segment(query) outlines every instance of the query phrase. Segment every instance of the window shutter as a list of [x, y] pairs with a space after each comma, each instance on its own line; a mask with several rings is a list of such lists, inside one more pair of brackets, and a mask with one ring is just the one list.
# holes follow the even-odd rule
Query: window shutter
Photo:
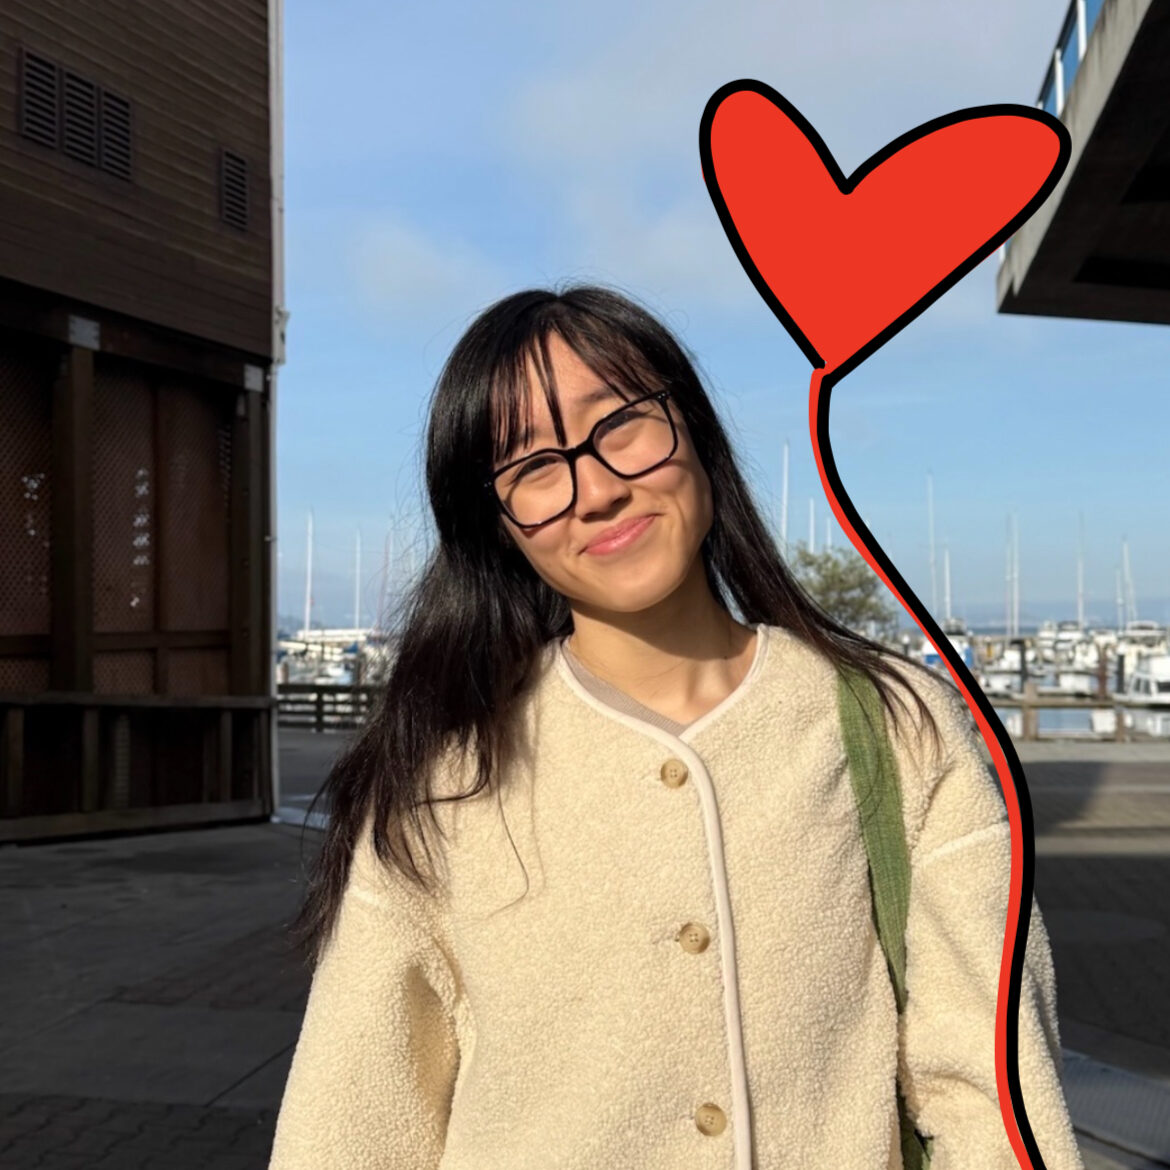
[[248, 226], [248, 168], [246, 159], [224, 148], [221, 153], [220, 189], [221, 193], [221, 218], [230, 225], [245, 231]]
[[87, 165], [96, 167], [98, 162], [98, 88], [95, 83], [68, 71], [64, 71], [63, 78], [64, 84], [63, 153], [72, 158]]
[[22, 49], [21, 57], [20, 130], [21, 135], [42, 145], [57, 149], [59, 142], [59, 72], [56, 63]]
[[100, 137], [101, 169], [119, 178], [130, 180], [131, 174], [131, 113], [129, 101], [103, 89], [101, 96], [101, 133]]
[[131, 103], [83, 76], [58, 66], [55, 62], [22, 48], [20, 54], [20, 81], [19, 126], [22, 137], [60, 151], [69, 158], [126, 180], [131, 179], [132, 161]]

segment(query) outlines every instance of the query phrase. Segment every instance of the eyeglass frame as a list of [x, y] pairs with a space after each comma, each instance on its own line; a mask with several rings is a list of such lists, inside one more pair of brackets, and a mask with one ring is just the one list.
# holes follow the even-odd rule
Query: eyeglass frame
[[[492, 473], [482, 484], [489, 491], [497, 506], [518, 528], [537, 528], [553, 521], [572, 509], [577, 500], [577, 486], [576, 461], [584, 454], [591, 454], [611, 473], [625, 480], [635, 479], [659, 467], [673, 457], [678, 448], [678, 428], [666, 401], [673, 394], [669, 387], [629, 400], [597, 420], [584, 440], [572, 448], [545, 447], [528, 453], [506, 464]], [[659, 401], [672, 432], [672, 444], [670, 452], [660, 460], [636, 473], [628, 474], [615, 470], [595, 447], [595, 435], [605, 423], [631, 407], [649, 401]], [[572, 491], [570, 500], [566, 507], [544, 520], [533, 524], [524, 524], [517, 521], [496, 490], [496, 480], [505, 472], [544, 453], [562, 456], [568, 462]]]

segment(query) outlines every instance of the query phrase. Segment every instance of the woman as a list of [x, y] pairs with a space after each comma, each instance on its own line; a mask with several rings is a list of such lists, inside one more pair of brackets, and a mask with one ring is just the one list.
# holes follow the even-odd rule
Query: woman
[[[843, 627], [818, 609], [788, 572], [760, 518], [694, 367], [671, 333], [630, 298], [589, 286], [519, 292], [488, 308], [458, 342], [439, 378], [428, 430], [427, 483], [440, 541], [409, 601], [399, 652], [380, 708], [325, 781], [331, 820], [296, 928], [317, 967], [276, 1130], [270, 1170], [373, 1167], [463, 1170], [899, 1168], [896, 1076], [921, 1133], [934, 1136], [933, 1170], [1017, 1167], [995, 1098], [994, 1021], [1011, 863], [1007, 815], [960, 695], [947, 683]], [[913, 879], [906, 948], [909, 1003], [901, 1020], [873, 927], [867, 866], [836, 713], [836, 669], [860, 668], [879, 685], [899, 765]], [[1021, 1079], [1030, 1121], [1049, 1170], [1081, 1167], [1060, 1088], [1054, 980], [1047, 938], [1034, 905], [1019, 1029]]]

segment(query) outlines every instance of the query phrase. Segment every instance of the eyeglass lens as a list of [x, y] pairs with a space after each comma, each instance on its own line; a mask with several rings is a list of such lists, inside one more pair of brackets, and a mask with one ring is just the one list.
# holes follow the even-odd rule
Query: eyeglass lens
[[[616, 473], [623, 476], [634, 476], [665, 460], [670, 455], [674, 440], [673, 428], [662, 401], [650, 400], [624, 408], [607, 421], [593, 437], [599, 457]], [[496, 480], [496, 491], [517, 525], [532, 526], [545, 522], [568, 508], [574, 494], [569, 461], [563, 454], [544, 452], [511, 468]]]

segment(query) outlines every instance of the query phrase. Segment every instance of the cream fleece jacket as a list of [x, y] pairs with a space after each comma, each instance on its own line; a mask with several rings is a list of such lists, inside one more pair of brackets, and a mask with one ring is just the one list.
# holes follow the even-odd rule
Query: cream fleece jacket
[[[760, 625], [752, 667], [733, 693], [677, 736], [602, 703], [573, 675], [556, 640], [547, 646], [521, 712], [526, 749], [508, 768], [503, 793], [438, 805], [446, 858], [442, 896], [433, 900], [375, 859], [367, 830], [358, 846], [336, 933], [317, 967], [278, 1120], [269, 1170], [901, 1170], [894, 1089], [897, 1070], [920, 1131], [935, 1136], [932, 1170], [1017, 1170], [995, 1095], [994, 1026], [1010, 877], [1010, 832], [1002, 793], [981, 757], [979, 734], [958, 691], [946, 682], [911, 674], [940, 725], [945, 752], [935, 755], [922, 734], [895, 740], [913, 874], [907, 936], [908, 1006], [899, 1026], [890, 980], [872, 923], [866, 861], [840, 733], [833, 666], [782, 627]], [[1019, 1069], [1026, 1110], [1048, 1170], [1083, 1170], [1061, 1089], [1055, 977], [1044, 923], [1033, 899], [1019, 1018]], [[438, 793], [467, 790], [471, 767], [451, 757], [435, 774]]]

